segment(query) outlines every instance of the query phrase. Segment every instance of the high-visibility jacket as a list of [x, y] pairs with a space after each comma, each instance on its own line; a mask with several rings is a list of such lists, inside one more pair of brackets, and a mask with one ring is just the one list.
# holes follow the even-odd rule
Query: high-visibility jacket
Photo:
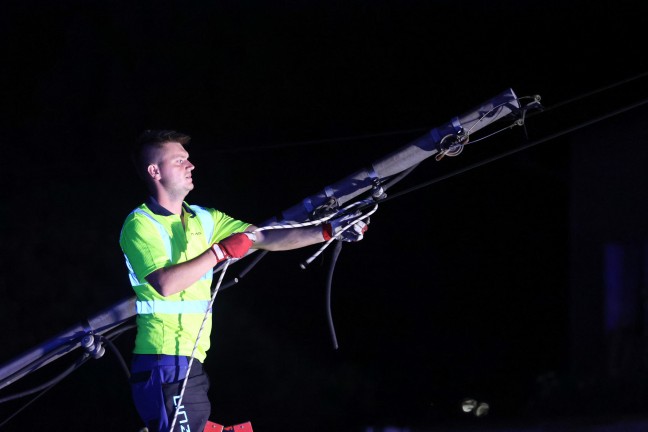
[[[182, 216], [170, 213], [151, 198], [147, 203], [141, 205], [130, 213], [124, 222], [120, 236], [120, 245], [124, 254], [132, 287], [136, 293], [137, 323], [137, 333], [133, 352], [139, 354], [162, 354], [190, 356], [211, 298], [212, 271], [210, 270], [196, 282], [181, 292], [165, 297], [155, 290], [145, 279], [153, 271], [190, 260], [201, 254], [212, 245], [233, 233], [244, 231], [249, 225], [214, 209], [183, 204], [184, 210]], [[205, 322], [195, 354], [196, 359], [203, 362], [210, 344], [211, 318]]]

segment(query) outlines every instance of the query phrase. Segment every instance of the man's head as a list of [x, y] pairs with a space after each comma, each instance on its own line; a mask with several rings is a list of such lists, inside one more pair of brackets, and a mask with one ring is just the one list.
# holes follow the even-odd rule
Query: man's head
[[139, 137], [136, 142], [131, 156], [137, 173], [139, 177], [146, 181], [149, 177], [147, 171], [148, 167], [154, 160], [156, 151], [160, 150], [167, 142], [177, 142], [185, 146], [189, 143], [191, 139], [189, 135], [170, 130], [145, 130]]
[[[146, 130], [141, 134], [136, 143], [132, 156], [137, 174], [144, 180], [151, 192], [156, 192], [158, 188], [169, 189], [165, 192], [174, 193], [181, 193], [186, 189], [185, 196], [193, 187], [191, 180], [191, 171], [194, 167], [188, 160], [188, 154], [184, 148], [190, 141], [190, 136], [173, 130]], [[186, 179], [190, 180], [187, 184], [181, 183]]]

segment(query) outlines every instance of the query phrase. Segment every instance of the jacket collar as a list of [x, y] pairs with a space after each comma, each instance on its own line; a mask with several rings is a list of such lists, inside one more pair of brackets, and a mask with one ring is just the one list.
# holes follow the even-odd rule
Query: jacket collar
[[[145, 203], [150, 210], [154, 213], [161, 216], [169, 216], [173, 215], [173, 213], [161, 205], [159, 203], [153, 196], [149, 196]], [[183, 202], [183, 210], [193, 218], [197, 215], [186, 202]]]

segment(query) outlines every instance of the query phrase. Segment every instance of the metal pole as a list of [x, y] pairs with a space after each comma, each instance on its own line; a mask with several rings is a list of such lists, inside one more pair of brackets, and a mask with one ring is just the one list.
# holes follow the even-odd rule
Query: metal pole
[[[439, 144], [445, 136], [459, 133], [463, 131], [473, 133], [510, 114], [520, 108], [517, 98], [512, 89], [508, 89], [500, 94], [476, 108], [450, 120], [447, 124], [433, 129], [427, 134], [415, 140], [398, 150], [372, 163], [368, 169], [362, 169], [310, 196], [282, 213], [283, 221], [302, 222], [307, 221], [311, 211], [328, 201], [329, 197], [335, 197], [340, 206], [373, 187], [374, 179], [383, 179], [402, 172], [426, 159], [439, 153]], [[114, 328], [135, 315], [135, 296], [122, 301], [37, 347], [0, 367], [0, 389], [60, 357], [81, 346], [82, 339], [89, 334], [100, 334]], [[277, 222], [276, 219], [270, 219], [260, 226], [265, 226]]]

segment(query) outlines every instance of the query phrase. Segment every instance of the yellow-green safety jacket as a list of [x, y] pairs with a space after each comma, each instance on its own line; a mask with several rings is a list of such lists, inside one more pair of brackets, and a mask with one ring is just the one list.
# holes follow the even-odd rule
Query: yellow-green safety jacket
[[[214, 243], [236, 232], [243, 232], [250, 224], [235, 219], [217, 210], [183, 203], [182, 217], [171, 213], [151, 197], [127, 216], [122, 228], [119, 242], [125, 257], [131, 284], [136, 294], [136, 311], [137, 333], [133, 352], [139, 354], [159, 354], [191, 356], [198, 332], [208, 308], [211, 296], [212, 269], [204, 275], [199, 280], [181, 292], [165, 297], [158, 292], [146, 281], [146, 277], [156, 270], [190, 260], [201, 254]], [[210, 345], [211, 319], [207, 319], [194, 356], [203, 363]]]

